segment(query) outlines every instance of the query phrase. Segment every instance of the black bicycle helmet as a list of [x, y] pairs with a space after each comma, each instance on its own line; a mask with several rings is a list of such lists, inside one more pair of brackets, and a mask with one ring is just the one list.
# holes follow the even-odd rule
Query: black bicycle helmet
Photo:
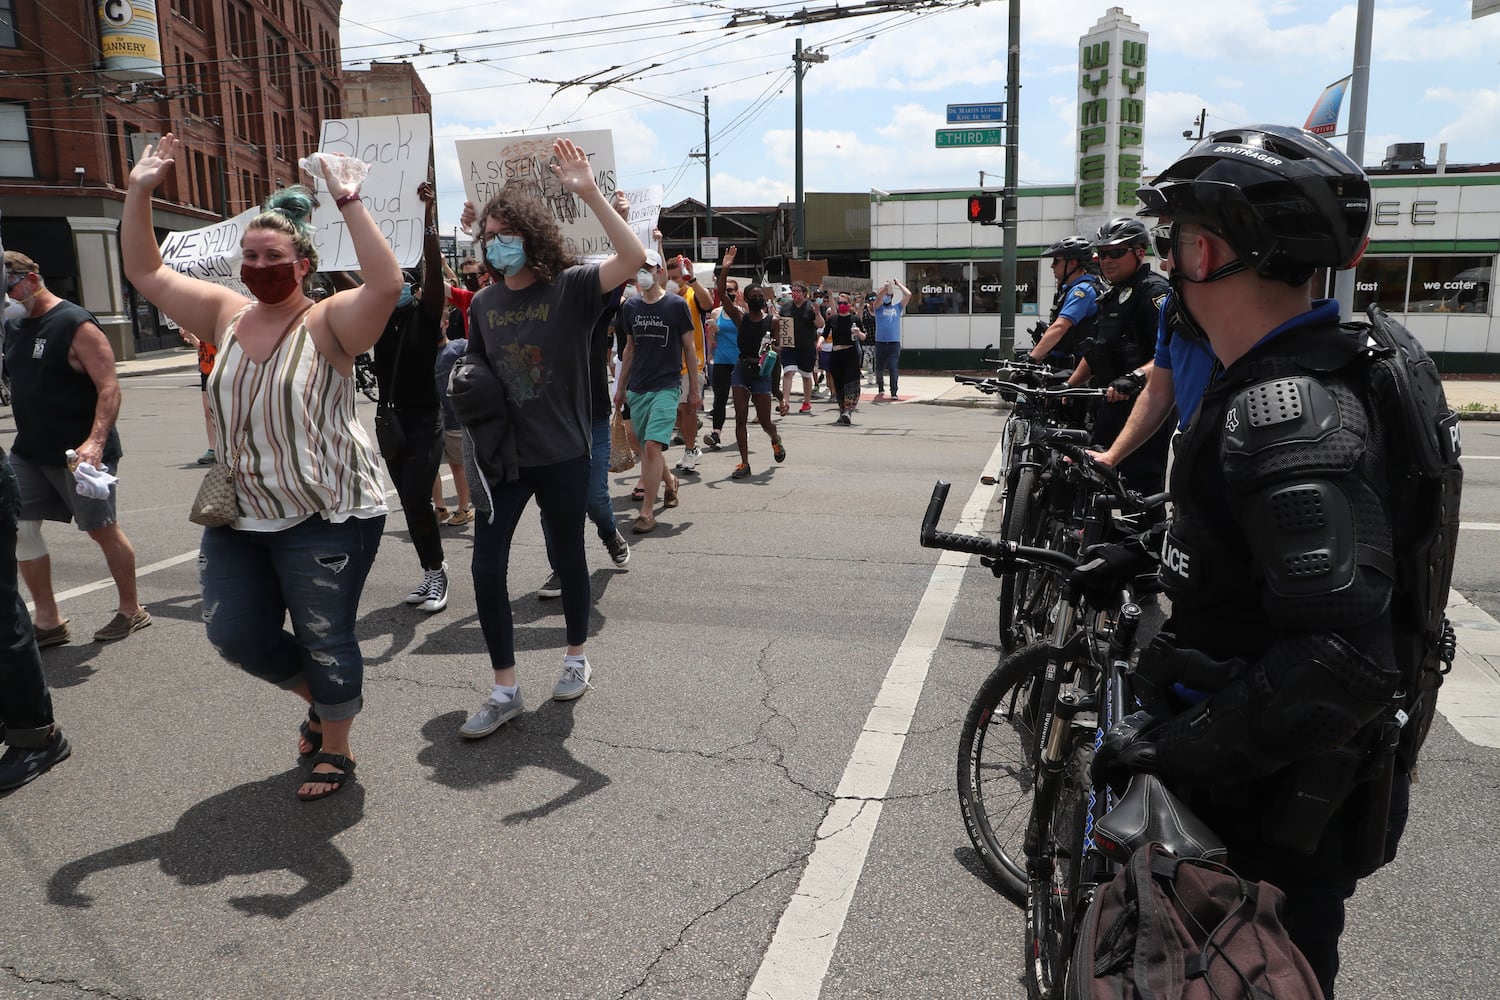
[[1137, 217], [1117, 217], [1101, 227], [1093, 244], [1095, 248], [1103, 247], [1134, 246], [1146, 247], [1150, 244], [1146, 226]]
[[1046, 258], [1059, 258], [1065, 260], [1077, 260], [1085, 263], [1091, 260], [1093, 256], [1092, 245], [1088, 239], [1079, 235], [1070, 235], [1056, 242], [1039, 256]]
[[1370, 183], [1361, 167], [1317, 135], [1296, 128], [1273, 125], [1256, 125], [1214, 132], [1160, 174], [1152, 184], [1138, 189], [1144, 216], [1169, 216], [1173, 222], [1200, 224], [1222, 237], [1249, 267], [1263, 277], [1300, 286], [1320, 267], [1351, 268], [1363, 251], [1371, 217]]

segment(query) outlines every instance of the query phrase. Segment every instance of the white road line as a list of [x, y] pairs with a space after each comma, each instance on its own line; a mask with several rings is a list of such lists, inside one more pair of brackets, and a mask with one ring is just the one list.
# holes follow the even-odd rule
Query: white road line
[[1451, 595], [1447, 611], [1458, 641], [1458, 648], [1452, 669], [1439, 690], [1437, 708], [1465, 740], [1480, 746], [1500, 748], [1500, 656], [1500, 623], [1454, 590]]
[[[819, 996], [882, 811], [882, 803], [897, 765], [933, 657], [959, 593], [970, 556], [943, 551], [907, 633], [894, 658], [816, 836], [816, 844], [749, 989], [748, 1000], [814, 1000]], [[973, 533], [982, 527], [985, 512], [992, 506], [997, 487], [980, 484], [969, 499], [956, 530]], [[995, 468], [1000, 460], [999, 444], [984, 468]]]
[[1500, 531], [1500, 523], [1480, 522], [1461, 522], [1459, 528], [1464, 530]]

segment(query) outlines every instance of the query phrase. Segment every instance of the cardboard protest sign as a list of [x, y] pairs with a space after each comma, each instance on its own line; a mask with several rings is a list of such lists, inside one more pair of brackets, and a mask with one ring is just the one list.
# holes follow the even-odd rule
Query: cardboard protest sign
[[828, 274], [828, 260], [807, 260], [793, 259], [788, 261], [792, 280], [803, 282], [810, 286], [818, 285]]
[[834, 292], [844, 292], [853, 295], [863, 295], [871, 292], [872, 286], [869, 278], [857, 277], [827, 276], [822, 279], [822, 287]]
[[581, 260], [598, 260], [615, 253], [598, 217], [576, 196], [566, 190], [551, 171], [554, 140], [567, 137], [587, 154], [598, 186], [607, 199], [612, 199], [617, 183], [611, 131], [595, 130], [462, 140], [454, 144], [464, 180], [466, 198], [480, 211], [488, 200], [508, 186], [517, 185], [547, 206], [561, 231], [571, 254]]
[[[195, 230], [169, 233], [159, 248], [163, 262], [178, 273], [224, 285], [248, 297], [250, 293], [238, 277], [241, 264], [241, 240], [249, 222], [261, 211], [257, 206], [232, 218]], [[177, 323], [168, 316], [167, 325], [175, 330]]]
[[[417, 186], [429, 177], [431, 154], [430, 117], [424, 114], [324, 120], [318, 151], [344, 154], [370, 164], [370, 170], [360, 188], [360, 196], [403, 268], [417, 265], [422, 257], [425, 220], [424, 206], [416, 195]], [[318, 175], [313, 189], [322, 193], [312, 219], [317, 232], [314, 237], [321, 271], [359, 270], [359, 264], [341, 213]]]

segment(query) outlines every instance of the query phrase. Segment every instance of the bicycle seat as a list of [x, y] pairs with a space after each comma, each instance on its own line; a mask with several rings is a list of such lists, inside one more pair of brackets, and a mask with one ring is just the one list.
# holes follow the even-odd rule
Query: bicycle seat
[[1136, 849], [1154, 842], [1178, 858], [1221, 860], [1227, 853], [1227, 848], [1212, 831], [1199, 819], [1153, 774], [1139, 773], [1133, 775], [1124, 794], [1113, 808], [1095, 825], [1094, 836], [1097, 846], [1111, 860], [1124, 865]]

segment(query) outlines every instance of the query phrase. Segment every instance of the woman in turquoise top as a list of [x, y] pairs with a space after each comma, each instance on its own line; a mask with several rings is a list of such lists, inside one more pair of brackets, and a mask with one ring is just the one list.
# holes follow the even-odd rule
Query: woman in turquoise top
[[[709, 340], [707, 352], [711, 360], [710, 378], [714, 399], [711, 414], [712, 431], [704, 436], [704, 445], [716, 452], [721, 448], [720, 432], [726, 421], [727, 404], [730, 396], [732, 374], [739, 357], [736, 325], [721, 305], [711, 317], [706, 329]], [[737, 279], [727, 278], [724, 295], [742, 307]]]

